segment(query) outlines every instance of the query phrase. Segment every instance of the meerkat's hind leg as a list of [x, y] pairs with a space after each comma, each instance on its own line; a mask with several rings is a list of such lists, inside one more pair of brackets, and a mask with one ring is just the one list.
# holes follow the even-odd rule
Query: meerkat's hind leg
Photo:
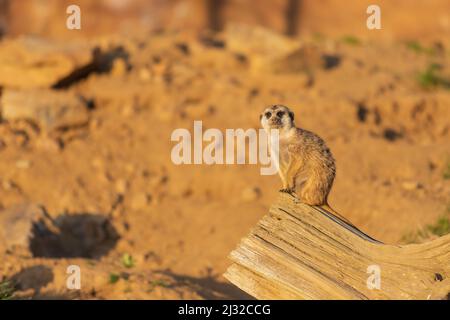
[[321, 206], [325, 204], [327, 196], [327, 191], [323, 187], [318, 178], [314, 176], [308, 177], [303, 186], [299, 192], [299, 197], [302, 202], [311, 206]]

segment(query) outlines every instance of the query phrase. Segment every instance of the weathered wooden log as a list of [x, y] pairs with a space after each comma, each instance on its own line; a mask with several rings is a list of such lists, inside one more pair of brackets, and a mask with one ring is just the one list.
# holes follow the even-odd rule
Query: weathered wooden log
[[[348, 223], [321, 208], [309, 206], [298, 202], [293, 196], [281, 194], [277, 202], [250, 233], [229, 256], [233, 262], [224, 275], [229, 281], [257, 299], [448, 299], [450, 292], [450, 235], [422, 244], [398, 245], [387, 245], [373, 239]], [[379, 271], [379, 283], [372, 281]]]

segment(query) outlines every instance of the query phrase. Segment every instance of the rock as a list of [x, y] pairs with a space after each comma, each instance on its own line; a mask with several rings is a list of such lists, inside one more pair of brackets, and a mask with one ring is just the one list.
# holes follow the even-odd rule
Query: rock
[[261, 195], [261, 191], [259, 188], [255, 187], [249, 187], [244, 189], [241, 196], [243, 201], [249, 202], [257, 200]]
[[102, 169], [104, 166], [104, 162], [102, 158], [98, 157], [94, 157], [91, 162], [92, 166], [97, 169]]
[[123, 179], [118, 179], [115, 184], [115, 189], [117, 193], [122, 195], [127, 191], [128, 185], [127, 181]]
[[135, 165], [132, 163], [127, 163], [124, 168], [125, 168], [125, 170], [129, 173], [134, 173], [136, 169]]
[[247, 26], [243, 24], [231, 23], [227, 25], [225, 33], [227, 48], [231, 51], [245, 54], [249, 56], [255, 55], [268, 57], [270, 59], [277, 57], [283, 56], [299, 48], [300, 42], [265, 28], [261, 27]]
[[404, 190], [410, 191], [418, 189], [419, 189], [423, 186], [418, 182], [414, 181], [406, 181], [402, 183], [402, 186]]
[[148, 68], [141, 68], [138, 73], [139, 77], [140, 80], [145, 82], [150, 80], [151, 78], [151, 74]]
[[144, 208], [148, 205], [150, 198], [147, 194], [143, 192], [139, 192], [139, 193], [134, 194], [131, 199], [130, 206], [133, 210], [138, 210]]
[[310, 73], [319, 69], [331, 69], [336, 67], [340, 64], [341, 58], [337, 55], [326, 54], [317, 46], [308, 44], [307, 46], [305, 43], [302, 47], [276, 59], [268, 66], [272, 72], [279, 73], [292, 73], [305, 72]]
[[106, 216], [90, 214], [61, 215], [54, 219], [48, 215], [42, 207], [32, 204], [22, 204], [0, 211], [0, 250], [8, 250], [17, 254], [22, 254], [27, 256], [52, 258], [73, 257], [94, 258], [103, 255], [113, 247], [119, 237], [114, 227]]
[[128, 67], [125, 60], [120, 58], [113, 61], [113, 63], [111, 73], [113, 76], [120, 77], [124, 76], [127, 72]]
[[203, 117], [209, 116], [215, 113], [215, 107], [211, 105], [203, 103], [198, 103], [200, 104], [194, 104], [186, 106], [182, 114], [191, 119], [200, 119]]
[[127, 103], [125, 103], [121, 111], [121, 114], [125, 117], [129, 117], [136, 113], [136, 108], [134, 104], [135, 103], [129, 102]]
[[117, 76], [124, 75], [128, 69], [127, 59], [128, 53], [121, 47], [115, 47], [101, 48], [88, 42], [46, 40], [38, 37], [25, 36], [5, 41], [0, 44], [0, 85], [7, 88], [24, 89], [52, 88], [61, 89], [66, 88], [96, 72], [105, 72], [112, 71], [112, 74]]
[[44, 210], [39, 206], [31, 204], [22, 204], [0, 211], [0, 248], [11, 250], [17, 247], [28, 250], [30, 240], [33, 235], [33, 226], [35, 226], [38, 221], [43, 221], [47, 220]]
[[47, 89], [37, 90], [32, 89], [26, 90], [5, 89], [0, 102], [2, 118], [6, 120], [19, 120], [23, 119], [31, 121], [39, 125], [41, 129], [48, 131], [82, 125], [86, 124], [89, 119], [89, 114], [85, 103], [82, 98], [70, 92], [56, 91]]
[[16, 88], [49, 88], [76, 71], [82, 69], [93, 62], [92, 48], [88, 45], [79, 43], [75, 43], [71, 41], [59, 42], [45, 40], [40, 38], [27, 36], [3, 41], [0, 46], [0, 86]]
[[245, 26], [245, 25], [232, 23], [226, 26], [225, 36], [228, 49], [232, 52], [243, 54], [248, 58], [252, 70], [257, 72], [262, 71], [272, 71], [272, 64], [283, 58], [299, 49], [301, 46], [300, 42], [262, 27]]
[[16, 284], [16, 288], [21, 291], [25, 290], [34, 289], [34, 291], [38, 291], [50, 283], [54, 280], [54, 274], [52, 268], [44, 265], [35, 265], [37, 266], [32, 266], [21, 269], [21, 271], [17, 273], [11, 278], [12, 282]]
[[27, 169], [31, 166], [31, 162], [28, 160], [17, 160], [15, 164], [18, 169]]
[[40, 136], [36, 141], [36, 147], [37, 147], [43, 150], [51, 152], [57, 152], [61, 150], [62, 146], [55, 140], [47, 136]]
[[13, 182], [9, 180], [6, 180], [2, 181], [2, 186], [5, 191], [8, 191], [13, 189]]

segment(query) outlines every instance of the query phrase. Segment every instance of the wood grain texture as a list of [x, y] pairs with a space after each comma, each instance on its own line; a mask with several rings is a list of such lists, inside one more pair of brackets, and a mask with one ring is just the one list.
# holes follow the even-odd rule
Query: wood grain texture
[[[287, 194], [280, 194], [278, 201], [241, 242], [236, 250], [231, 252], [230, 257], [233, 262], [224, 275], [229, 281], [257, 299], [447, 299], [450, 292], [450, 235], [422, 244], [400, 245], [388, 245], [371, 238], [356, 228], [321, 208], [313, 207], [300, 203], [293, 197]], [[370, 265], [378, 265], [381, 272], [381, 289], [369, 289], [366, 282], [370, 275], [367, 270]]]

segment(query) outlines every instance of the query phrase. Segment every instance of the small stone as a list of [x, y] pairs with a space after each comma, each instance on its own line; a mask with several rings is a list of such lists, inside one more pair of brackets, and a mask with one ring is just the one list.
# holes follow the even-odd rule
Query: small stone
[[84, 101], [78, 96], [73, 93], [61, 91], [48, 90], [44, 89], [40, 90], [17, 90], [9, 89], [4, 91], [1, 98], [2, 112], [3, 119], [8, 120], [28, 120], [34, 122], [43, 130], [48, 131], [82, 125], [86, 124], [90, 118]]
[[125, 165], [125, 170], [129, 173], [133, 173], [135, 170], [135, 165], [131, 163], [129, 163]]
[[115, 184], [115, 188], [116, 192], [120, 194], [124, 194], [127, 190], [128, 184], [126, 180], [122, 179], [118, 179]]
[[402, 183], [402, 186], [404, 190], [411, 191], [416, 190], [421, 188], [422, 186], [419, 182], [411, 181], [407, 181]]
[[47, 136], [42, 136], [44, 137], [39, 137], [36, 142], [36, 146], [41, 149], [52, 152], [57, 152], [61, 150], [61, 146], [56, 140], [52, 139]]
[[194, 191], [190, 188], [185, 189], [182, 193], [182, 197], [184, 198], [187, 198], [191, 196], [192, 196], [193, 192]]
[[192, 119], [196, 119], [210, 115], [214, 114], [215, 110], [214, 106], [209, 105], [205, 104], [198, 104], [194, 105], [191, 105], [186, 108], [185, 107], [184, 113], [187, 117]]
[[135, 113], [135, 109], [133, 104], [132, 103], [129, 103], [125, 104], [121, 111], [122, 115], [125, 117], [129, 117]]
[[2, 180], [2, 186], [5, 191], [9, 191], [10, 190], [13, 188], [13, 184], [12, 182], [8, 180], [4, 180], [3, 182]]
[[249, 202], [257, 200], [261, 195], [261, 192], [259, 188], [255, 187], [249, 187], [244, 189], [241, 196], [243, 201]]
[[93, 119], [89, 122], [89, 126], [90, 130], [94, 130], [99, 129], [102, 123], [100, 119]]
[[112, 75], [118, 77], [125, 75], [127, 71], [127, 66], [126, 62], [122, 59], [118, 59], [114, 60], [111, 72]]
[[144, 208], [149, 204], [150, 197], [145, 193], [144, 192], [140, 192], [135, 194], [134, 194], [131, 199], [130, 206], [132, 209], [137, 210]]
[[150, 80], [151, 76], [151, 75], [150, 71], [146, 68], [141, 68], [139, 71], [139, 77], [142, 81], [146, 81]]
[[115, 219], [123, 216], [123, 212], [124, 213], [122, 209], [118, 207], [116, 208], [114, 208], [111, 213], [111, 217]]
[[103, 168], [104, 164], [103, 160], [101, 158], [97, 157], [93, 159], [91, 163], [92, 163], [92, 166], [98, 169]]
[[28, 160], [17, 160], [15, 164], [17, 168], [22, 169], [28, 169], [31, 165], [30, 161]]

